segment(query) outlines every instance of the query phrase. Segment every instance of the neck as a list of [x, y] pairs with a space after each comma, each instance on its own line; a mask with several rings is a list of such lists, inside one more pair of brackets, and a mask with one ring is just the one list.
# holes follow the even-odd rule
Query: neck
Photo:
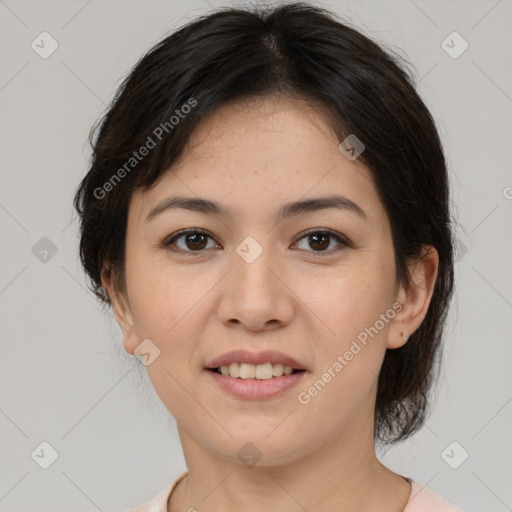
[[249, 467], [236, 460], [223, 458], [207, 450], [194, 439], [178, 427], [189, 473], [178, 485], [168, 503], [168, 512], [180, 510], [200, 510], [204, 512], [223, 510], [236, 510], [242, 512], [259, 512], [263, 510], [306, 510], [310, 512], [323, 512], [327, 510], [342, 510], [346, 512], [362, 512], [378, 510], [382, 512], [399, 512], [404, 508], [410, 496], [411, 488], [408, 482], [382, 465], [376, 457], [372, 428], [363, 439], [360, 432], [348, 433], [326, 441], [322, 446], [299, 459], [295, 458], [286, 463], [268, 461]]

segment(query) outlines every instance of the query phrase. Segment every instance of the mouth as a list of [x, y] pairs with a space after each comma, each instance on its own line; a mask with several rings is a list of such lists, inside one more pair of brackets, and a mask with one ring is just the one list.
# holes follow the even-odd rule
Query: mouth
[[206, 368], [206, 370], [228, 377], [245, 380], [268, 380], [298, 373], [302, 373], [306, 371], [305, 369], [293, 368], [290, 366], [279, 363], [267, 363], [255, 365], [248, 363], [238, 363], [234, 362], [227, 365], [223, 365], [216, 367]]
[[266, 363], [257, 365], [233, 362], [228, 365], [222, 365], [218, 367], [205, 368], [206, 372], [224, 392], [239, 399], [250, 400], [266, 400], [276, 398], [288, 390], [298, 385], [303, 379], [308, 370], [286, 366], [280, 363]]
[[305, 364], [287, 354], [273, 350], [266, 350], [258, 352], [253, 352], [242, 349], [235, 349], [206, 362], [205, 369], [215, 374], [242, 380], [268, 380], [287, 377], [299, 373], [306, 373], [308, 370]]

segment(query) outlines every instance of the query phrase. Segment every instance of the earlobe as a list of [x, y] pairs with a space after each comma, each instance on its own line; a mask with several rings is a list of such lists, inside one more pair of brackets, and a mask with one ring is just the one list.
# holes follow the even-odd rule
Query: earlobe
[[122, 332], [124, 349], [132, 355], [138, 344], [137, 338], [134, 326], [132, 313], [128, 302], [123, 293], [116, 289], [114, 282], [114, 277], [111, 268], [104, 266], [102, 270], [101, 277], [102, 284], [109, 297], [119, 326]]
[[427, 313], [434, 289], [438, 271], [439, 259], [437, 250], [432, 246], [424, 245], [419, 256], [409, 264], [410, 284], [406, 289], [402, 284], [397, 294], [396, 299], [402, 306], [401, 310], [396, 314], [391, 323], [388, 333], [387, 348], [394, 349], [403, 346], [422, 323]]

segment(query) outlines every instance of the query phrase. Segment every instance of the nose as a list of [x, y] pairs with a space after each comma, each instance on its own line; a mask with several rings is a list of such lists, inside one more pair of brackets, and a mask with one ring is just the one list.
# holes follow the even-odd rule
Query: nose
[[232, 269], [223, 281], [222, 296], [218, 305], [218, 315], [221, 321], [227, 325], [234, 326], [239, 326], [251, 331], [264, 331], [277, 329], [290, 323], [294, 313], [294, 295], [287, 280], [284, 270], [284, 266], [278, 262], [274, 254], [269, 250], [265, 250], [252, 262], [247, 261], [234, 250], [232, 258]]

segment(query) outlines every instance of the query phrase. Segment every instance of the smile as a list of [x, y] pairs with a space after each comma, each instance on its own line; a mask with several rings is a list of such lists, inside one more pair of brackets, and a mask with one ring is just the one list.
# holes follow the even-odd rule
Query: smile
[[223, 375], [234, 378], [266, 380], [284, 375], [289, 375], [299, 370], [293, 370], [290, 366], [279, 363], [267, 363], [255, 365], [248, 363], [240, 363], [234, 362], [229, 365], [223, 365], [215, 369], [214, 370]]

